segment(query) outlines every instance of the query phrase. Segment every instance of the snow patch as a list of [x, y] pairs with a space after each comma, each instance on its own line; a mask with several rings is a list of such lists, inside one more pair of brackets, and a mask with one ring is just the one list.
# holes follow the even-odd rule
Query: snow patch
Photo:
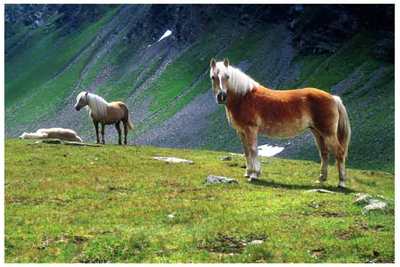
[[159, 42], [165, 38], [171, 35], [173, 33], [171, 32], [173, 31], [167, 30], [164, 34], [158, 41]]
[[285, 147], [271, 146], [267, 144], [258, 147], [258, 154], [259, 156], [270, 157], [275, 155], [283, 151]]

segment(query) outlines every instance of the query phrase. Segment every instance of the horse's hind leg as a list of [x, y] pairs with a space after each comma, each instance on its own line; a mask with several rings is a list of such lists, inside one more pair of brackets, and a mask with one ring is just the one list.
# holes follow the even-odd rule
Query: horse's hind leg
[[120, 145], [122, 145], [121, 136], [122, 132], [121, 134], [120, 121], [118, 121], [115, 125], [116, 128], [118, 132], [118, 138], [119, 136], [118, 143]]
[[251, 174], [252, 166], [252, 162], [250, 156], [250, 152], [247, 140], [245, 134], [242, 132], [237, 131], [238, 134], [242, 142], [243, 148], [247, 163], [246, 166], [246, 171], [244, 177], [249, 178]]
[[128, 121], [127, 121], [123, 123], [124, 127], [124, 144], [127, 145], [127, 141], [128, 127]]
[[316, 129], [312, 129], [313, 137], [314, 135], [315, 142], [319, 150], [319, 154], [321, 158], [321, 162], [319, 179], [315, 182], [318, 183], [322, 183], [326, 181], [328, 176], [329, 155], [329, 150], [326, 143], [324, 139], [319, 133]]
[[346, 188], [345, 187], [345, 183], [347, 179], [346, 177], [345, 168], [345, 152], [338, 140], [336, 134], [325, 138], [329, 148], [334, 152], [337, 163], [338, 170], [339, 176], [339, 182], [338, 187]]
[[105, 124], [101, 123], [101, 127], [102, 125], [101, 130], [102, 140], [102, 144], [105, 144], [104, 133], [105, 135]]

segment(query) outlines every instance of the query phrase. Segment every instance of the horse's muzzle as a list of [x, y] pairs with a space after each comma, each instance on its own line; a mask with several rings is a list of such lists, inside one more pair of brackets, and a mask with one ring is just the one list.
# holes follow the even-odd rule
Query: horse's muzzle
[[77, 106], [76, 105], [75, 110], [79, 111], [80, 109], [81, 108]]
[[227, 99], [227, 93], [225, 91], [219, 90], [216, 96], [218, 104], [225, 104], [225, 103]]

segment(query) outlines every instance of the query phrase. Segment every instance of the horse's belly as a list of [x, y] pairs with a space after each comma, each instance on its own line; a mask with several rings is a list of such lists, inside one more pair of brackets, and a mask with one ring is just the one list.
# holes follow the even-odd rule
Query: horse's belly
[[288, 139], [292, 138], [296, 136], [310, 127], [309, 123], [303, 122], [296, 122], [298, 123], [285, 124], [285, 125], [281, 123], [270, 124], [266, 124], [259, 127], [259, 134], [260, 134], [269, 138], [274, 139]]

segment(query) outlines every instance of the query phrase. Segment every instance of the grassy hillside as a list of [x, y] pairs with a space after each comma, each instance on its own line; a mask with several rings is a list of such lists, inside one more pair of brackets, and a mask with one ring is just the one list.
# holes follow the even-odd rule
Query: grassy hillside
[[[367, 193], [376, 198], [378, 194], [394, 199], [394, 175], [376, 171], [348, 170], [349, 181], [347, 190], [336, 190], [337, 174], [333, 165], [329, 169], [330, 180], [322, 188], [332, 190], [334, 194], [311, 193], [307, 191], [316, 187], [314, 183], [318, 176], [318, 164], [313, 162], [272, 158], [261, 158], [263, 173], [260, 182], [250, 183], [243, 177], [245, 158], [235, 155], [231, 161], [219, 160], [228, 153], [202, 150], [184, 150], [138, 146], [71, 147], [62, 145], [39, 144], [29, 146], [30, 140], [5, 140], [5, 263], [48, 262], [98, 263], [103, 262], [135, 262], [174, 263], [181, 262], [264, 263], [285, 263], [289, 262], [332, 263], [394, 262], [394, 202], [388, 201], [389, 208], [385, 211], [360, 214], [363, 206], [354, 204], [356, 193]], [[225, 176], [236, 179], [239, 183], [230, 185], [222, 184], [204, 186], [204, 180], [211, 174]], [[152, 158], [156, 156], [170, 156], [193, 160], [195, 165], [169, 164]], [[258, 244], [247, 244], [257, 239]]]
[[[394, 173], [394, 64], [373, 58], [377, 33], [370, 30], [361, 30], [356, 34], [342, 40], [336, 52], [316, 54], [299, 52], [293, 44], [294, 34], [284, 22], [275, 23], [263, 21], [243, 23], [225, 8], [218, 9], [189, 9], [180, 13], [168, 5], [161, 14], [157, 5], [105, 5], [96, 19], [90, 22], [83, 18], [80, 27], [70, 28], [72, 23], [59, 25], [59, 21], [65, 14], [55, 14], [39, 27], [25, 26], [14, 28], [10, 38], [6, 39], [7, 52], [5, 66], [5, 126], [6, 138], [16, 138], [24, 131], [33, 131], [45, 127], [62, 127], [74, 129], [85, 141], [95, 141], [94, 129], [86, 113], [73, 111], [76, 95], [81, 91], [88, 91], [101, 95], [108, 101], [124, 101], [128, 105], [135, 128], [129, 140], [130, 144], [162, 146], [241, 152], [241, 144], [234, 130], [228, 125], [223, 107], [215, 104], [211, 94], [208, 74], [210, 58], [214, 57], [220, 60], [228, 56], [232, 65], [238, 66], [264, 86], [274, 89], [292, 89], [304, 87], [315, 87], [341, 96], [349, 114], [353, 134], [347, 164], [354, 168], [384, 171]], [[311, 135], [306, 133], [296, 139], [279, 141], [260, 138], [260, 144], [268, 143], [286, 147], [281, 157], [319, 161], [318, 153]], [[106, 143], [115, 143], [117, 131], [111, 126], [106, 129]], [[171, 36], [158, 42], [168, 26], [172, 32]], [[211, 18], [226, 17], [224, 24]], [[185, 18], [186, 24], [182, 24], [179, 18]]]

